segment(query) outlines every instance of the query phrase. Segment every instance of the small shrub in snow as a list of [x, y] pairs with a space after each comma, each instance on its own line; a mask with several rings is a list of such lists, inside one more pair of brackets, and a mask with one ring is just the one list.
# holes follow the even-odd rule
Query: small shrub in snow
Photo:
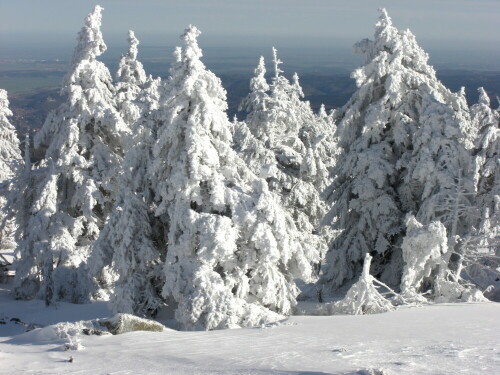
[[370, 273], [370, 267], [372, 258], [370, 254], [366, 254], [362, 273], [359, 279], [349, 290], [343, 300], [326, 305], [326, 310], [332, 315], [342, 314], [351, 315], [376, 314], [394, 310], [391, 302], [382, 295], [378, 291], [374, 284], [379, 283]]
[[447, 243], [446, 229], [442, 223], [436, 221], [426, 226], [420, 224], [412, 214], [406, 219], [407, 230], [402, 245], [403, 259], [405, 264], [401, 284], [401, 297], [408, 302], [423, 302], [427, 300], [421, 294], [427, 291], [425, 289], [434, 286], [434, 280], [430, 280], [432, 274], [435, 279], [444, 273], [447, 268], [447, 266], [442, 257], [448, 250]]
[[401, 295], [399, 299], [403, 302], [422, 302], [426, 301], [422, 294], [427, 293], [436, 302], [462, 302], [483, 301], [484, 298], [479, 290], [470, 287], [459, 282], [450, 276], [447, 259], [449, 258], [448, 242], [446, 229], [442, 223], [435, 221], [425, 226], [418, 222], [414, 216], [410, 215], [406, 220], [407, 232], [402, 245], [403, 257], [405, 264], [401, 284]]
[[434, 301], [437, 303], [460, 302], [486, 302], [487, 300], [483, 295], [481, 291], [472, 285], [464, 285], [453, 280], [437, 279], [436, 286], [434, 296]]
[[26, 333], [19, 337], [19, 340], [33, 343], [56, 344], [60, 344], [60, 350], [79, 350], [84, 348], [80, 339], [82, 335], [116, 335], [136, 331], [146, 331], [161, 332], [164, 330], [164, 326], [156, 321], [140, 318], [133, 315], [125, 314], [118, 314], [113, 317], [108, 319], [101, 319], [85, 321], [69, 322], [63, 322], [39, 328], [41, 326], [34, 324], [29, 324], [19, 321], [19, 324], [26, 326]]
[[389, 375], [392, 373], [388, 370], [379, 368], [368, 368], [370, 369], [365, 369], [359, 370], [355, 372], [346, 375]]

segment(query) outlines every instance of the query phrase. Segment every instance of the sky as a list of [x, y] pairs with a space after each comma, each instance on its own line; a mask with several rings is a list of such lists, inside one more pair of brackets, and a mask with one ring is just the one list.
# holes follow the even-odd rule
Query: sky
[[352, 44], [360, 39], [373, 36], [373, 26], [378, 16], [377, 8], [386, 7], [398, 28], [410, 28], [419, 40], [431, 45], [453, 48], [461, 44], [476, 48], [500, 48], [500, 0], [494, 0], [255, 0], [25, 0], [0, 0], [0, 45], [50, 43], [54, 45], [74, 44], [75, 37], [82, 24], [83, 19], [97, 2], [104, 7], [103, 20], [103, 33], [106, 41], [113, 43], [125, 42], [125, 36], [128, 29], [133, 29], [145, 45], [176, 45], [178, 36], [188, 24], [194, 24], [205, 33], [201, 40], [208, 46], [252, 46], [278, 44], [292, 47]]

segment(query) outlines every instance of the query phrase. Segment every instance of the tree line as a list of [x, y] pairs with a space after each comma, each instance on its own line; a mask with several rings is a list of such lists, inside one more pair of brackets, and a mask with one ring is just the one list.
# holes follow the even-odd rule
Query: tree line
[[487, 287], [498, 274], [500, 211], [500, 162], [499, 111], [491, 109], [489, 97], [481, 87], [479, 103], [468, 107], [463, 90], [454, 94], [440, 82], [411, 31], [397, 29], [383, 8], [372, 39], [356, 43], [355, 51], [366, 56], [366, 63], [352, 73], [358, 89], [342, 108], [314, 113], [304, 97], [297, 73], [289, 80], [283, 74], [277, 50], [273, 48], [271, 75], [262, 56], [250, 82], [250, 91], [239, 107], [246, 112], [245, 120], [228, 119], [226, 93], [219, 78], [205, 67], [198, 42], [199, 30], [191, 25], [183, 32], [167, 80], [148, 76], [138, 58], [138, 38], [129, 30], [129, 51], [121, 57], [115, 79], [98, 57], [107, 49], [100, 30], [102, 8], [97, 6], [85, 19], [61, 93], [68, 99], [49, 115], [34, 139], [34, 148], [47, 147], [44, 160], [31, 164], [27, 137], [23, 156], [10, 116], [6, 91], [0, 89], [0, 179], [2, 183], [2, 246], [16, 247], [14, 297], [21, 299], [43, 298], [48, 306], [60, 300], [78, 303], [107, 299], [115, 311], [153, 317], [162, 309], [184, 329], [210, 329], [260, 325], [294, 313], [298, 298], [325, 300], [353, 285], [342, 301], [326, 303], [319, 313], [366, 313], [390, 310], [395, 305], [428, 301], [449, 302], [477, 300], [499, 292]]

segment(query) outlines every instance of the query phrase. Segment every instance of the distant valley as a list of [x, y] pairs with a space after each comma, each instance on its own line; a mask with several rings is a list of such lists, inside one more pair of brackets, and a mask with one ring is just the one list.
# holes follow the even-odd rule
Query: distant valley
[[[19, 136], [23, 138], [28, 129], [35, 131], [41, 127], [49, 111], [56, 108], [64, 100], [60, 95], [60, 87], [69, 63], [61, 61], [34, 61], [30, 60], [14, 61], [2, 60], [0, 64], [0, 87], [9, 91], [9, 98], [14, 115], [11, 121], [18, 128]], [[328, 110], [344, 105], [355, 90], [355, 82], [350, 77], [350, 69], [346, 68], [353, 65], [352, 61], [348, 63], [333, 64], [324, 67], [305, 64], [285, 65], [285, 76], [291, 76], [294, 71], [298, 71], [305, 97], [316, 111], [323, 103]], [[252, 76], [255, 57], [246, 56], [240, 60], [236, 58], [217, 59], [209, 55], [207, 59], [207, 66], [215, 72], [221, 79], [228, 95], [228, 115], [231, 119], [235, 115], [242, 120], [246, 114], [238, 112], [238, 105], [249, 92], [249, 81]], [[443, 69], [437, 71], [438, 77], [451, 91], [457, 91], [464, 85], [469, 105], [477, 101], [477, 88], [483, 85], [492, 99], [492, 106], [497, 107], [498, 103], [494, 98], [500, 96], [500, 71]], [[165, 78], [169, 62], [159, 62], [154, 59], [148, 59], [144, 63], [147, 73]], [[105, 63], [114, 71], [114, 60], [110, 60]], [[326, 57], [319, 61], [326, 63]]]

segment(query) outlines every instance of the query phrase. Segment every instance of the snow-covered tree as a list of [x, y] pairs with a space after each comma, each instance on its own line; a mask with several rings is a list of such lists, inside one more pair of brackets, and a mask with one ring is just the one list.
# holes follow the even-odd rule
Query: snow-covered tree
[[154, 147], [154, 158], [150, 174], [158, 204], [156, 215], [163, 225], [168, 244], [168, 249], [164, 268], [165, 278], [163, 293], [167, 303], [175, 310], [175, 317], [184, 329], [209, 329], [253, 325], [279, 318], [283, 314], [290, 314], [298, 291], [294, 283], [295, 278], [311, 279], [312, 270], [310, 263], [317, 260], [317, 251], [306, 246], [289, 215], [283, 211], [275, 195], [268, 190], [266, 182], [256, 177], [232, 148], [231, 124], [227, 118], [226, 94], [219, 79], [203, 65], [200, 59], [202, 54], [197, 42], [199, 30], [191, 25], [182, 36], [184, 47], [176, 49], [166, 96], [160, 101], [158, 139]]
[[7, 118], [13, 115], [9, 107], [7, 91], [0, 89], [0, 248], [11, 248], [15, 245], [13, 241], [13, 231], [14, 229], [12, 220], [8, 220], [7, 205], [7, 201], [10, 195], [12, 188], [11, 179], [18, 173], [19, 173], [23, 163], [16, 131], [14, 127]]
[[498, 112], [491, 109], [489, 97], [483, 88], [479, 88], [479, 102], [471, 107], [472, 118], [475, 126], [479, 132], [479, 136], [476, 148], [474, 181], [477, 194], [476, 204], [481, 213], [481, 220], [477, 227], [481, 235], [486, 241], [481, 241], [481, 245], [491, 247], [500, 256], [500, 139], [500, 116]]
[[446, 228], [439, 221], [435, 221], [425, 226], [418, 222], [414, 215], [409, 215], [406, 221], [406, 235], [403, 240], [402, 247], [404, 267], [401, 283], [401, 297], [407, 302], [422, 302], [426, 300], [421, 294], [426, 293], [433, 292], [437, 278], [446, 278], [447, 264], [443, 257], [448, 251]]
[[438, 221], [423, 226], [413, 215], [408, 215], [406, 222], [407, 230], [402, 245], [404, 268], [401, 284], [401, 295], [397, 297], [402, 303], [414, 303], [425, 302], [427, 298], [437, 302], [459, 302], [484, 301], [482, 293], [471, 285], [460, 282], [454, 276], [455, 271], [449, 267], [450, 258], [453, 254], [449, 246], [449, 238], [444, 224]]
[[24, 142], [24, 164], [23, 168], [19, 170], [12, 182], [15, 187], [9, 196], [9, 203], [10, 209], [7, 213], [9, 219], [15, 220], [16, 231], [15, 232], [15, 240], [18, 245], [23, 241], [24, 235], [28, 233], [26, 229], [29, 222], [31, 207], [35, 199], [36, 194], [36, 190], [35, 186], [43, 179], [40, 174], [33, 170], [30, 152], [30, 138], [29, 133], [27, 133]]
[[[50, 233], [50, 222], [52, 217], [57, 211], [57, 187], [58, 176], [51, 167], [49, 175], [36, 186], [36, 190], [30, 195], [31, 191], [27, 190], [25, 195], [33, 204], [27, 208], [29, 213], [27, 219], [28, 226], [25, 230], [20, 245], [18, 260], [16, 264], [16, 273], [14, 287], [14, 294], [17, 299], [43, 298], [49, 305], [53, 298], [53, 269], [48, 266], [53, 259], [53, 255], [49, 246], [63, 242], [67, 237], [67, 232]], [[54, 234], [54, 244], [49, 238]], [[67, 280], [67, 286], [74, 280]], [[33, 178], [28, 170], [28, 177]], [[73, 283], [72, 287], [77, 287]]]
[[250, 84], [251, 93], [241, 102], [240, 109], [248, 112], [245, 123], [234, 123], [235, 148], [255, 173], [266, 179], [272, 191], [279, 195], [285, 208], [295, 220], [296, 226], [309, 241], [310, 245], [319, 249], [323, 255], [326, 250], [327, 237], [320, 224], [326, 210], [324, 201], [321, 194], [330, 181], [330, 168], [333, 164], [336, 151], [336, 145], [333, 138], [333, 124], [326, 119], [315, 115], [312, 111], [308, 102], [302, 101], [303, 93], [296, 74], [291, 82], [282, 75], [276, 49], [273, 48], [274, 75], [270, 86], [266, 81], [264, 59], [261, 57]]
[[413, 136], [413, 150], [403, 178], [404, 182], [401, 189], [408, 193], [412, 199], [411, 203], [416, 209], [418, 220], [424, 224], [437, 220], [443, 223], [447, 229], [449, 240], [449, 246], [452, 251], [449, 267], [453, 270], [454, 278], [459, 278], [465, 249], [461, 244], [460, 238], [464, 238], [472, 233], [472, 227], [474, 220], [472, 169], [472, 159], [461, 140], [464, 134], [460, 125], [461, 110], [453, 105], [453, 100], [443, 103], [431, 97], [422, 99], [422, 111], [420, 117], [420, 125]]
[[143, 86], [147, 79], [142, 63], [137, 60], [139, 40], [135, 36], [134, 32], [129, 29], [128, 36], [129, 49], [128, 53], [122, 56], [119, 62], [119, 66], [116, 75], [116, 92], [118, 109], [122, 118], [130, 126], [141, 116], [141, 109], [134, 101], [140, 93]]
[[161, 276], [159, 267], [160, 259], [160, 253], [155, 245], [151, 225], [150, 208], [144, 200], [142, 195], [124, 186], [124, 191], [120, 194], [113, 211], [99, 238], [96, 242], [95, 247], [107, 247], [108, 251], [112, 250], [111, 269], [111, 275], [116, 275], [116, 280], [107, 281], [104, 285], [111, 285], [112, 294], [111, 299], [112, 308], [117, 312], [132, 313], [143, 316], [154, 315], [162, 304], [162, 300], [160, 296], [161, 288]]
[[282, 75], [283, 71], [279, 67], [282, 63], [277, 56], [277, 50], [273, 47], [273, 57], [274, 75], [269, 86], [265, 77], [266, 72], [263, 57], [261, 57], [250, 84], [251, 93], [241, 102], [240, 109], [248, 112], [245, 122], [252, 133], [256, 138], [263, 142], [266, 147], [275, 153], [279, 168], [289, 175], [308, 180], [321, 192], [329, 182], [329, 169], [334, 163], [336, 152], [336, 141], [333, 137], [335, 127], [329, 116], [315, 115], [311, 109], [309, 102], [301, 100], [304, 96], [297, 74], [293, 75], [292, 83]]
[[499, 280], [500, 274], [498, 270], [500, 262], [500, 152], [500, 132], [499, 125], [500, 117], [499, 112], [491, 109], [489, 97], [483, 88], [479, 88], [479, 102], [471, 107], [471, 114], [473, 125], [477, 132], [477, 138], [474, 153], [474, 183], [476, 195], [475, 206], [477, 217], [475, 221], [475, 232], [463, 240], [462, 246], [466, 249], [465, 255], [465, 265], [463, 277], [484, 290], [486, 289], [485, 295], [490, 299], [498, 301], [500, 294]]
[[[397, 29], [393, 27], [387, 14], [384, 9], [377, 24], [374, 41], [364, 40], [355, 45], [355, 52], [367, 54], [367, 64], [353, 72], [352, 77], [356, 79], [357, 90], [345, 107], [338, 111], [338, 129], [343, 150], [339, 161], [334, 169], [335, 178], [331, 200], [333, 208], [329, 216], [334, 218], [333, 224], [335, 228], [342, 231], [333, 243], [327, 255], [327, 267], [322, 281], [334, 289], [360, 273], [364, 255], [376, 250], [375, 265], [376, 276], [380, 276], [381, 271], [379, 264], [385, 256], [385, 263], [392, 257], [391, 250], [397, 241], [397, 236], [400, 231], [402, 213], [397, 201], [394, 176], [396, 172], [395, 162], [399, 156], [395, 140], [409, 142], [404, 135], [407, 130], [412, 124], [411, 118], [405, 114], [404, 107], [410, 107], [406, 101], [412, 97], [399, 92], [408, 88], [398, 86], [391, 75], [403, 82], [402, 73], [410, 73], [410, 68], [403, 70], [402, 41]], [[397, 139], [398, 131], [403, 130], [401, 137]], [[391, 108], [403, 110], [391, 112]]]
[[39, 296], [38, 292], [47, 290], [48, 279], [44, 275], [44, 269], [51, 269], [47, 264], [47, 259], [52, 259], [51, 279], [54, 299], [79, 302], [87, 300], [88, 273], [84, 267], [92, 244], [108, 216], [117, 190], [117, 171], [122, 158], [123, 142], [129, 130], [116, 109], [116, 92], [108, 69], [97, 59], [106, 49], [100, 29], [102, 7], [97, 6], [86, 18], [84, 26], [78, 34], [78, 43], [74, 53], [70, 71], [63, 84], [62, 93], [67, 95], [67, 101], [49, 115], [44, 125], [35, 138], [35, 147], [45, 143], [48, 147], [42, 166], [46, 168], [47, 177], [36, 188], [38, 196], [31, 210], [32, 216], [26, 229], [27, 235], [20, 247], [19, 267], [29, 269], [29, 275], [36, 275], [33, 279], [38, 287], [25, 289], [23, 279], [28, 273], [22, 272], [16, 275], [17, 280], [14, 292], [18, 298], [31, 298]]
[[160, 268], [161, 260], [164, 259], [166, 248], [162, 232], [155, 230], [153, 191], [148, 173], [152, 158], [152, 151], [157, 132], [155, 118], [158, 111], [158, 105], [161, 88], [159, 79], [149, 79], [137, 99], [140, 103], [141, 115], [132, 128], [132, 132], [124, 158], [120, 179], [121, 188], [109, 219], [94, 244], [88, 266], [96, 280], [97, 291], [93, 292], [104, 299], [109, 294], [113, 309], [118, 312], [134, 313], [138, 315], [153, 315], [162, 304], [161, 294], [162, 278]]
[[[373, 274], [394, 286], [400, 283], [402, 269], [401, 242], [404, 235], [404, 216], [412, 211], [426, 223], [449, 214], [438, 210], [438, 200], [449, 200], [450, 195], [458, 197], [457, 191], [464, 189], [469, 193], [467, 153], [462, 143], [464, 131], [471, 125], [463, 104], [463, 94], [453, 94], [437, 80], [434, 69], [427, 63], [428, 55], [419, 47], [413, 34], [408, 30], [401, 31], [394, 27], [386, 11], [382, 8], [373, 41], [367, 39], [355, 44], [355, 51], [366, 55], [367, 63], [352, 74], [358, 88], [346, 106], [336, 112], [342, 154], [334, 170], [335, 179], [331, 199], [333, 210], [327, 217], [331, 217], [335, 228], [342, 231], [329, 250], [323, 282], [334, 289], [361, 272], [361, 263], [366, 253], [375, 251], [372, 268]], [[458, 214], [445, 217], [451, 227], [454, 222], [464, 226]], [[461, 186], [457, 186], [462, 172]]]
[[13, 177], [22, 163], [22, 159], [19, 142], [15, 128], [9, 121], [8, 117], [12, 116], [12, 112], [9, 108], [9, 103], [6, 90], [0, 89], [0, 182], [3, 182]]

